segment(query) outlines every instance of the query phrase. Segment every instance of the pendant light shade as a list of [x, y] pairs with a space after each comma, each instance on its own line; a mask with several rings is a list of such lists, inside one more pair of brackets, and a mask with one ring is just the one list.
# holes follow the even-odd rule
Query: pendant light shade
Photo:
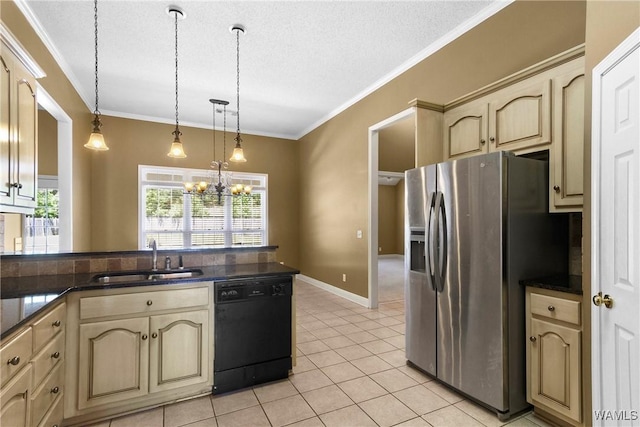
[[168, 15], [174, 15], [175, 29], [175, 118], [176, 120], [175, 129], [172, 133], [174, 136], [174, 140], [168, 153], [167, 156], [175, 158], [183, 158], [187, 157], [182, 144], [180, 137], [182, 134], [179, 129], [179, 119], [178, 96], [178, 19], [184, 19], [185, 17], [184, 12], [179, 8], [175, 6], [170, 6], [167, 10]]
[[94, 0], [94, 49], [95, 65], [94, 69], [95, 73], [95, 107], [94, 112], [93, 129], [88, 141], [84, 146], [86, 148], [97, 151], [105, 151], [109, 149], [104, 140], [104, 136], [101, 132], [100, 128], [102, 124], [100, 120], [100, 113], [98, 105], [99, 96], [98, 95], [98, 17], [97, 0]]
[[239, 101], [240, 99], [239, 95], [240, 89], [240, 68], [239, 70], [240, 52], [239, 44], [240, 32], [245, 33], [245, 27], [240, 24], [234, 24], [230, 29], [231, 32], [236, 32], [236, 51], [237, 67], [236, 65], [237, 77], [236, 81], [237, 83], [237, 131], [235, 140], [236, 142], [231, 158], [228, 160], [235, 162], [246, 162], [241, 144], [242, 141], [240, 131], [240, 105]]

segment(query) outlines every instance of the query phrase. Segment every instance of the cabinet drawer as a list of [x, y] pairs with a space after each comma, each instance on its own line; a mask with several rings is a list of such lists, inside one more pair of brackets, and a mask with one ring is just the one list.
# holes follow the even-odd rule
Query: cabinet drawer
[[66, 304], [62, 303], [56, 307], [50, 312], [32, 325], [33, 331], [33, 350], [37, 352], [45, 344], [60, 331], [64, 329], [66, 318]]
[[56, 336], [49, 344], [44, 347], [40, 353], [35, 356], [32, 360], [34, 371], [34, 379], [33, 383], [37, 387], [40, 383], [54, 367], [64, 359], [65, 341], [65, 334], [61, 333]]
[[61, 392], [59, 394], [52, 406], [40, 423], [39, 422], [38, 427], [57, 427], [62, 425], [63, 417], [63, 397]]
[[32, 352], [32, 330], [30, 326], [28, 328], [1, 348], [0, 351], [0, 379], [2, 386], [15, 374], [25, 366], [28, 365]]
[[551, 296], [532, 293], [530, 302], [531, 306], [531, 314], [570, 323], [577, 325], [581, 325], [580, 310], [581, 302]]
[[62, 394], [63, 390], [63, 381], [64, 375], [63, 364], [59, 364], [43, 382], [41, 386], [37, 389], [33, 395], [31, 406], [32, 420], [31, 425], [38, 425], [46, 413], [52, 405], [58, 396]]
[[208, 293], [208, 287], [196, 288], [149, 292], [114, 295], [80, 298], [80, 319], [86, 319], [121, 315], [150, 313], [163, 310], [180, 309], [192, 307], [208, 305], [209, 298]]

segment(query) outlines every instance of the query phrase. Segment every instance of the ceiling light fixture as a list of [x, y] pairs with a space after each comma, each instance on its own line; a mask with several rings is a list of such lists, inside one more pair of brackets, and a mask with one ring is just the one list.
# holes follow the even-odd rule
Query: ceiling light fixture
[[175, 26], [175, 114], [176, 124], [175, 129], [172, 133], [175, 137], [167, 156], [175, 158], [183, 158], [187, 157], [184, 150], [180, 137], [182, 134], [179, 129], [178, 89], [178, 18], [183, 19], [186, 17], [182, 9], [176, 6], [169, 6], [166, 12], [170, 15], [174, 14]]
[[[198, 182], [186, 182], [184, 186], [186, 194], [193, 194], [200, 195], [215, 194], [218, 204], [220, 204], [223, 196], [234, 196], [250, 194], [252, 189], [251, 186], [245, 186], [242, 184], [232, 184], [232, 176], [230, 172], [223, 173], [223, 170], [228, 170], [228, 162], [225, 161], [226, 155], [226, 118], [228, 101], [216, 99], [208, 99], [212, 106], [212, 116], [213, 130], [212, 134], [213, 150], [213, 160], [210, 164], [211, 169], [218, 174], [211, 177], [210, 184], [204, 181]], [[216, 122], [215, 118], [216, 112], [223, 114], [223, 153], [222, 160], [216, 160]], [[216, 105], [221, 105], [223, 109], [216, 109]]]
[[237, 73], [237, 80], [236, 78], [237, 86], [237, 131], [235, 140], [236, 144], [231, 157], [229, 161], [238, 162], [246, 162], [241, 144], [242, 141], [240, 131], [240, 106], [239, 102], [240, 82], [240, 70], [239, 66], [240, 56], [239, 40], [241, 32], [245, 34], [245, 27], [240, 24], [235, 24], [229, 28], [231, 32], [236, 32], [236, 53], [237, 65], [236, 69]]
[[98, 105], [99, 98], [98, 93], [98, 15], [97, 0], [94, 0], [94, 42], [95, 64], [95, 101], [94, 120], [92, 121], [93, 129], [88, 141], [84, 146], [89, 149], [99, 151], [105, 151], [109, 149], [104, 140], [104, 137], [100, 129], [102, 125], [100, 118], [100, 113]]

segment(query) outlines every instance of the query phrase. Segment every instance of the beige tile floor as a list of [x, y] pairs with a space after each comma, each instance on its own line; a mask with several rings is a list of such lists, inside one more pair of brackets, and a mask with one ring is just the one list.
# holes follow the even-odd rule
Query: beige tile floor
[[[297, 316], [297, 363], [288, 379], [217, 396], [203, 397], [96, 424], [94, 427], [156, 426], [161, 427], [247, 426], [328, 426], [352, 427], [367, 426], [497, 426], [504, 425], [492, 413], [460, 396], [407, 365], [404, 356], [404, 340], [405, 324], [403, 300], [384, 300], [377, 309], [368, 309], [299, 280], [296, 282]], [[509, 422], [508, 426], [519, 427], [549, 426], [530, 413]]]

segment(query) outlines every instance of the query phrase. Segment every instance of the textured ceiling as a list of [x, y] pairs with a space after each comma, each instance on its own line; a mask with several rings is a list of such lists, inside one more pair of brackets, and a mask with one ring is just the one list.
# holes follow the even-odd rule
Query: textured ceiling
[[[178, 22], [179, 52], [179, 115], [181, 124], [210, 128], [212, 112], [209, 97], [230, 100], [230, 109], [236, 109], [236, 38], [228, 29], [232, 24], [241, 23], [248, 29], [240, 38], [240, 117], [242, 132], [297, 139], [436, 49], [508, 4], [503, 1], [184, 1], [118, 1], [100, 0], [99, 5], [99, 57], [100, 109], [103, 114], [170, 123], [175, 121], [174, 20], [164, 10], [173, 3], [185, 11], [187, 18]], [[15, 0], [35, 27], [91, 110], [94, 104], [93, 1]], [[236, 127], [235, 118], [229, 117], [228, 129]]]

